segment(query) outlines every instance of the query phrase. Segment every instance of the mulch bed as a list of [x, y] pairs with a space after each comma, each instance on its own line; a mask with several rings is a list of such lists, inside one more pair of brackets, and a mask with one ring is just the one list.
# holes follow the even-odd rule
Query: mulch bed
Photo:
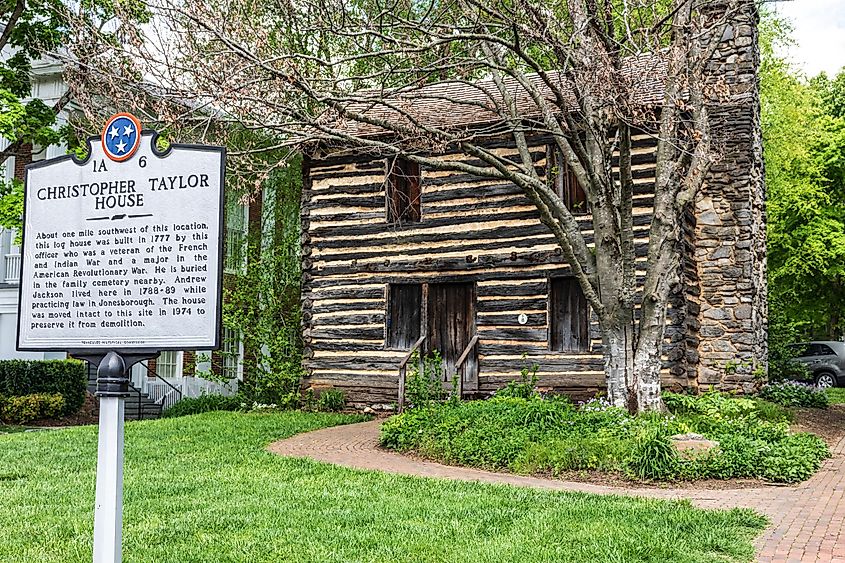
[[795, 409], [795, 417], [790, 429], [797, 432], [809, 432], [817, 435], [823, 439], [831, 446], [835, 445], [845, 434], [845, 405], [837, 404], [824, 409], [813, 409], [805, 408]]

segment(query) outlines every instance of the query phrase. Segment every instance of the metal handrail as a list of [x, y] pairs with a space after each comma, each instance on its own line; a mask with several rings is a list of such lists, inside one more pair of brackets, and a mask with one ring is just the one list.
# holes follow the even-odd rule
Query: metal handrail
[[140, 388], [136, 388], [130, 381], [129, 384], [129, 388], [137, 393], [136, 414], [136, 420], [142, 420], [143, 416], [142, 415], [143, 410], [142, 403], [142, 392]]
[[[471, 351], [477, 344], [479, 340], [479, 335], [476, 333], [470, 341], [457, 361], [454, 368], [455, 370], [455, 376], [457, 376], [462, 366], [469, 356]], [[458, 385], [458, 397], [463, 397], [463, 374], [459, 377], [457, 377]]]
[[163, 377], [158, 375], [156, 371], [153, 370], [149, 367], [148, 362], [140, 362], [143, 367], [146, 368], [147, 372], [157, 379], [155, 381], [160, 381], [166, 384], [173, 392], [177, 394], [177, 403], [182, 397], [182, 391], [173, 385]]
[[407, 354], [403, 359], [399, 366], [398, 412], [403, 413], [405, 396], [406, 372], [406, 367], [409, 360], [410, 360], [414, 353], [426, 339], [426, 335], [423, 335], [415, 342]]

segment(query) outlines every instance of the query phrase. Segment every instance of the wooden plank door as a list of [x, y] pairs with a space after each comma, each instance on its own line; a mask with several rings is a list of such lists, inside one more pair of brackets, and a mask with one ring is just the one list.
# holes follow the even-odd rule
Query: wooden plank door
[[[475, 283], [450, 283], [446, 284], [430, 284], [428, 288], [427, 311], [427, 332], [426, 351], [438, 350], [441, 354], [444, 362], [444, 386], [451, 387], [452, 377], [457, 361], [476, 332], [475, 315]], [[465, 382], [469, 379], [477, 382], [477, 350], [474, 350], [465, 363]]]

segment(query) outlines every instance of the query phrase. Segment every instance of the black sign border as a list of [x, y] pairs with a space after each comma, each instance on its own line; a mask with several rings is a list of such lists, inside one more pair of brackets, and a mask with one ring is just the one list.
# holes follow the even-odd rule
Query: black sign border
[[[220, 349], [222, 337], [222, 311], [223, 301], [222, 297], [224, 268], [224, 246], [225, 236], [224, 229], [225, 197], [226, 185], [225, 178], [227, 150], [225, 146], [176, 143], [172, 143], [163, 151], [156, 149], [160, 135], [156, 130], [144, 129], [140, 132], [142, 137], [149, 135], [152, 152], [158, 157], [165, 158], [176, 148], [220, 153], [221, 157], [220, 167], [221, 181], [219, 197], [219, 208], [217, 294], [217, 308], [215, 321], [214, 346], [175, 346], [103, 347], [78, 348], [56, 347], [20, 347], [22, 317], [21, 314], [24, 280], [20, 280], [18, 293], [16, 337], [16, 350], [24, 352], [66, 352], [73, 356], [91, 356], [112, 351], [122, 355], [145, 355], [151, 352], [172, 351], [215, 351]], [[73, 154], [65, 155], [28, 164], [25, 168], [24, 192], [23, 229], [21, 244], [21, 272], [23, 272], [25, 254], [27, 206], [30, 170], [58, 163], [69, 159], [81, 166], [87, 165], [90, 161], [92, 153], [92, 143], [101, 140], [99, 136], [94, 135], [87, 138], [88, 157], [84, 160], [80, 160]], [[132, 162], [138, 153], [130, 158], [120, 164]]]

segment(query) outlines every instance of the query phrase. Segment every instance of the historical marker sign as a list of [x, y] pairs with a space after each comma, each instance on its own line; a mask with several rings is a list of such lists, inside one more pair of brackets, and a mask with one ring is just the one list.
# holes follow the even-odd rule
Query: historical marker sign
[[29, 165], [26, 171], [23, 254], [19, 307], [18, 350], [67, 350], [97, 366], [97, 394], [100, 399], [97, 480], [95, 502], [93, 562], [120, 563], [122, 556], [122, 492], [125, 397], [129, 395], [129, 370], [134, 363], [156, 356], [160, 350], [211, 349], [219, 348], [222, 269], [222, 221], [225, 149], [211, 146], [173, 145], [163, 152], [156, 150], [156, 132], [142, 130], [140, 121], [131, 114], [119, 113], [109, 118], [99, 138], [90, 139], [89, 158], [83, 162], [67, 156]]
[[210, 349], [219, 347], [220, 289], [222, 274], [222, 210], [225, 158], [225, 148], [174, 144], [162, 153], [155, 149], [155, 132], [140, 130], [140, 123], [130, 114], [117, 114], [108, 121], [100, 138], [90, 140], [90, 157], [82, 163], [69, 155], [27, 166], [22, 273], [20, 288], [18, 350], [165, 350]]

